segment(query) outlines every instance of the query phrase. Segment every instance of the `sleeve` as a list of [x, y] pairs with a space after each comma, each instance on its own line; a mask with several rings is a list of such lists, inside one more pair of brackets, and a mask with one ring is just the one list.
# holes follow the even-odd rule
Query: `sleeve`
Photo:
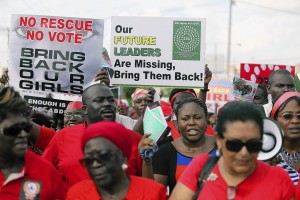
[[128, 161], [128, 166], [127, 171], [126, 169], [127, 174], [138, 176], [141, 176], [142, 174], [142, 167], [143, 161], [139, 153], [138, 149], [138, 145], [142, 137], [141, 135], [132, 131], [128, 129], [129, 132], [132, 140], [132, 146], [130, 159]]
[[39, 149], [44, 151], [48, 145], [55, 134], [56, 133], [55, 131], [51, 129], [46, 127], [40, 126], [40, 135], [36, 144], [33, 145], [39, 148]]
[[195, 192], [197, 191], [198, 177], [206, 161], [208, 160], [209, 156], [208, 154], [201, 154], [201, 155], [194, 157], [192, 161], [187, 167], [184, 171], [182, 175], [180, 177], [178, 181], [190, 189]]
[[[169, 167], [171, 160], [172, 155], [171, 148], [172, 143], [167, 143], [165, 144], [158, 148], [160, 149], [154, 154], [152, 161], [153, 173], [156, 174], [164, 175], [168, 176], [169, 175], [170, 167]], [[175, 165], [174, 167], [176, 167]]]
[[42, 155], [42, 157], [50, 162], [57, 168], [58, 168], [58, 163], [59, 149], [58, 141], [62, 140], [62, 138], [60, 138], [61, 132], [57, 132], [50, 142], [46, 149]]

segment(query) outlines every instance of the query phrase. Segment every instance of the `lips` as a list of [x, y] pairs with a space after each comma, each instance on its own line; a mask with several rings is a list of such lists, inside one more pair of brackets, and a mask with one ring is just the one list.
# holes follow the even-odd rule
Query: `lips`
[[199, 130], [193, 129], [188, 129], [186, 132], [188, 135], [193, 136], [197, 135], [199, 132]]
[[114, 111], [110, 109], [106, 109], [106, 110], [101, 111], [101, 115], [105, 117], [103, 118], [114, 118], [112, 117], [116, 114], [115, 113]]
[[21, 140], [16, 140], [18, 141], [14, 142], [14, 146], [18, 149], [26, 149], [27, 147], [27, 139], [23, 139]]
[[294, 128], [290, 128], [288, 129], [290, 133], [295, 134], [296, 134], [300, 133], [300, 127], [292, 127]]

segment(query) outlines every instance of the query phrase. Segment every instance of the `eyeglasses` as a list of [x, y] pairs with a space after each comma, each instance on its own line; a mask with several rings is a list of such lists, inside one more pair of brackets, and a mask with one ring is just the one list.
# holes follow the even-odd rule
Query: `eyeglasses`
[[85, 116], [82, 114], [75, 114], [68, 113], [64, 114], [64, 117], [68, 119], [73, 118], [71, 117], [75, 117], [77, 119], [81, 119]]
[[248, 152], [251, 153], [258, 153], [262, 148], [262, 142], [255, 139], [251, 139], [246, 142], [242, 142], [241, 140], [235, 139], [233, 140], [229, 140], [225, 139], [226, 141], [226, 148], [230, 151], [235, 152], [239, 152], [242, 148], [244, 146], [246, 147]]
[[298, 113], [295, 115], [294, 115], [291, 113], [284, 113], [282, 114], [278, 114], [278, 117], [282, 117], [284, 120], [289, 121], [293, 119], [295, 116], [299, 121], [300, 119], [300, 113]]
[[109, 151], [110, 152], [102, 153], [98, 153], [96, 154], [92, 157], [87, 156], [80, 160], [80, 163], [84, 166], [90, 168], [93, 164], [95, 160], [100, 164], [104, 164], [103, 165], [111, 161], [112, 156], [113, 158], [114, 153]]
[[13, 137], [17, 137], [22, 130], [23, 130], [28, 133], [30, 132], [32, 128], [32, 124], [30, 123], [21, 123], [19, 124], [15, 124], [7, 128], [0, 128], [0, 134], [7, 136]]

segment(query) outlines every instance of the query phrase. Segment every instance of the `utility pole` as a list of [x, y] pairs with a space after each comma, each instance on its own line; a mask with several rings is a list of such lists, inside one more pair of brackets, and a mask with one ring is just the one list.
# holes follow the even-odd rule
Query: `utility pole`
[[228, 32], [228, 42], [227, 57], [227, 75], [229, 75], [230, 71], [230, 60], [231, 54], [230, 56], [231, 52], [231, 28], [232, 12], [232, 6], [234, 3], [234, 1], [233, 0], [229, 0], [230, 4], [229, 2], [229, 17]]

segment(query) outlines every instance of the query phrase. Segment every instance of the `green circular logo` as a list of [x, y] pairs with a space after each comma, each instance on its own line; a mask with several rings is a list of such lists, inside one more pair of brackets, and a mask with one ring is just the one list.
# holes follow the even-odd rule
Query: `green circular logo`
[[175, 33], [174, 38], [174, 42], [177, 48], [184, 52], [189, 52], [195, 50], [200, 44], [200, 33], [198, 32], [192, 27], [188, 25], [187, 26], [183, 26], [178, 29]]

